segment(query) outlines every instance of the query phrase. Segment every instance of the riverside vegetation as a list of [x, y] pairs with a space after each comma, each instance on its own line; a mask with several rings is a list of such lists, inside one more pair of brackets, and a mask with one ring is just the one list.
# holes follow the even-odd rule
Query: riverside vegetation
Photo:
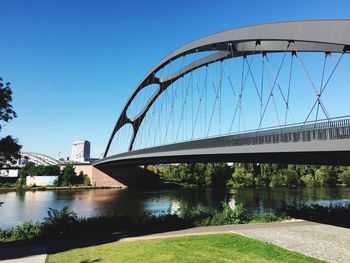
[[218, 186], [223, 187], [227, 186], [236, 188], [243, 187], [253, 187], [257, 186], [272, 187], [285, 187], [308, 186], [323, 186], [350, 185], [350, 167], [305, 165], [258, 164], [243, 164], [239, 163], [229, 166], [225, 163], [198, 163], [194, 164], [184, 164], [164, 166], [150, 166], [148, 169], [159, 175], [163, 181], [173, 182], [181, 184], [199, 186], [199, 187]]
[[162, 214], [157, 216], [149, 214], [144, 214], [134, 217], [121, 214], [116, 215], [92, 217], [88, 218], [82, 217], [78, 217], [76, 213], [65, 206], [62, 210], [58, 210], [49, 208], [47, 212], [47, 217], [41, 222], [34, 222], [30, 221], [9, 229], [0, 229], [0, 240], [8, 240], [31, 239], [47, 237], [70, 236], [79, 236], [88, 234], [109, 233], [118, 231], [133, 232], [174, 230], [198, 226], [208, 226], [230, 224], [255, 223], [260, 222], [262, 223], [280, 221], [288, 218], [284, 215], [276, 215], [271, 213], [261, 214], [254, 214], [250, 213], [240, 204], [236, 205], [232, 210], [227, 203], [222, 203], [222, 207], [218, 210], [208, 209], [183, 209], [177, 214]]
[[288, 205], [284, 206], [275, 213], [265, 213], [261, 214], [253, 213], [249, 213], [241, 204], [237, 204], [232, 210], [227, 203], [223, 202], [220, 209], [182, 209], [176, 214], [167, 213], [156, 216], [149, 214], [142, 214], [134, 217], [126, 215], [120, 214], [106, 216], [88, 217], [78, 217], [77, 214], [66, 206], [59, 210], [49, 208], [47, 212], [47, 217], [41, 222], [37, 222], [29, 221], [15, 227], [7, 229], [0, 229], [0, 240], [15, 240], [45, 238], [68, 237], [91, 235], [104, 233], [121, 232], [157, 232], [174, 230], [200, 226], [212, 226], [232, 224], [259, 223], [263, 223], [283, 221], [292, 217], [349, 227], [350, 217], [350, 203], [345, 206], [339, 206], [333, 205], [326, 207], [314, 204], [306, 205]]
[[33, 163], [29, 163], [23, 167], [20, 172], [20, 175], [16, 183], [16, 187], [23, 187], [25, 184], [27, 176], [58, 176], [57, 180], [55, 181], [53, 186], [57, 187], [61, 186], [82, 185], [86, 186], [90, 185], [90, 181], [88, 176], [82, 174], [76, 175], [73, 164], [66, 164], [61, 172], [60, 166], [56, 165], [34, 165]]

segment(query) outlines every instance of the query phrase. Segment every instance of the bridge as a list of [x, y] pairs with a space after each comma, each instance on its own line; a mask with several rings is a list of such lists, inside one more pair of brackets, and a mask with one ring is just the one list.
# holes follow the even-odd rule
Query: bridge
[[22, 159], [27, 159], [28, 161], [38, 165], [57, 165], [61, 164], [61, 162], [47, 155], [39, 153], [29, 152], [21, 152], [20, 154]]
[[113, 168], [164, 163], [225, 161], [230, 162], [249, 162], [323, 164], [350, 165], [350, 108], [349, 104], [350, 92], [350, 59], [350, 20], [317, 20], [284, 22], [243, 27], [213, 34], [186, 44], [165, 57], [146, 74], [131, 95], [116, 122], [105, 151], [104, 158], [94, 163], [96, 168]]

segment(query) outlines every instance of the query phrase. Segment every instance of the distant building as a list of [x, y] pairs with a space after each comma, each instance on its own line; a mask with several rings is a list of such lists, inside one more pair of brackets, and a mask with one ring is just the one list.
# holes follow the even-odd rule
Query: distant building
[[71, 162], [75, 163], [88, 162], [90, 159], [90, 142], [86, 140], [83, 140], [74, 142], [73, 141], [72, 148]]
[[61, 162], [47, 155], [38, 153], [30, 152], [21, 152], [20, 154], [20, 158], [13, 163], [8, 163], [3, 167], [0, 168], [0, 177], [18, 177], [20, 173], [21, 168], [22, 168], [29, 163], [31, 163], [35, 165], [42, 165], [46, 166], [51, 165], [59, 165]]
[[19, 171], [19, 169], [13, 169], [7, 168], [9, 169], [1, 169], [0, 172], [0, 177], [18, 177]]

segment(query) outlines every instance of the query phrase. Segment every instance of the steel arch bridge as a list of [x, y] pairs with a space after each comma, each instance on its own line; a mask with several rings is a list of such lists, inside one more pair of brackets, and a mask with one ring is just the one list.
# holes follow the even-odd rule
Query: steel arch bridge
[[[131, 164], [138, 165], [155, 163], [220, 161], [333, 164], [350, 164], [350, 108], [349, 104], [350, 92], [350, 63], [349, 59], [350, 47], [350, 20], [317, 20], [283, 22], [243, 27], [213, 34], [185, 45], [166, 56], [146, 74], [131, 95], [117, 120], [107, 145], [103, 159], [95, 162], [95, 166], [101, 166]], [[116, 146], [116, 151], [111, 150]]]
[[38, 153], [30, 152], [21, 152], [20, 154], [22, 159], [28, 159], [28, 161], [32, 162], [37, 165], [57, 165], [61, 164], [61, 162], [47, 155]]

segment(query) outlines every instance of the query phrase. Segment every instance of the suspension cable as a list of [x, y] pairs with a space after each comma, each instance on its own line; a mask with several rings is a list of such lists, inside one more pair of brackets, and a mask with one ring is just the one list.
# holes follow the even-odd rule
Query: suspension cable
[[287, 116], [289, 115], [287, 115], [289, 108], [289, 102], [290, 96], [291, 84], [293, 68], [293, 64], [294, 58], [295, 53], [293, 51], [291, 54], [291, 59], [289, 75], [288, 85], [287, 98], [286, 106], [285, 117], [285, 127], [287, 123]]
[[[273, 84], [271, 88], [270, 86], [270, 94], [265, 105], [263, 113], [261, 117], [260, 122], [258, 127], [258, 131], [261, 127], [262, 121], [266, 112], [266, 110], [268, 106], [270, 100], [273, 95], [273, 91], [276, 85], [277, 80], [278, 78], [283, 64], [289, 47], [289, 43], [284, 53], [282, 60], [280, 64], [275, 78]], [[269, 63], [269, 61], [267, 58], [267, 62]]]

